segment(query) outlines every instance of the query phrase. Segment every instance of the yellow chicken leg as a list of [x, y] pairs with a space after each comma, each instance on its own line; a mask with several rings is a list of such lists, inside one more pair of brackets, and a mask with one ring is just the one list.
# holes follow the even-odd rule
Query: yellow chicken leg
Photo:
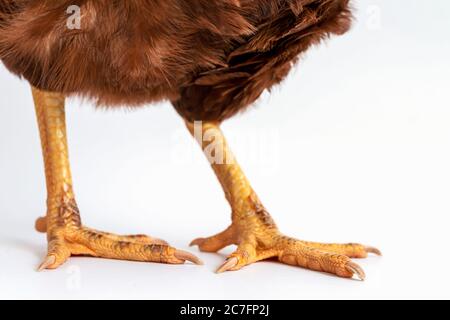
[[214, 170], [224, 190], [226, 197], [232, 208], [232, 225], [224, 231], [214, 236], [207, 238], [200, 238], [193, 241], [190, 245], [198, 245], [201, 251], [214, 252], [232, 244], [237, 245], [237, 249], [217, 271], [218, 273], [233, 270], [238, 270], [247, 265], [264, 259], [275, 258], [284, 263], [319, 271], [331, 273], [341, 277], [349, 278], [356, 275], [362, 280], [366, 277], [362, 268], [349, 258], [366, 258], [368, 253], [381, 254], [378, 249], [358, 244], [325, 244], [302, 241], [283, 235], [278, 229], [275, 223], [256, 195], [235, 159], [217, 123], [207, 123], [187, 123], [187, 127], [199, 143], [209, 159]]
[[36, 109], [44, 159], [47, 190], [48, 194], [47, 205], [47, 213], [45, 218], [39, 218], [36, 223], [36, 230], [47, 233], [48, 245], [48, 253], [38, 270], [57, 268], [73, 255], [84, 255], [104, 258], [151, 262], [158, 262], [174, 264], [183, 264], [186, 260], [197, 264], [201, 264], [200, 260], [192, 254], [170, 247], [166, 242], [143, 235], [131, 236], [120, 236], [87, 228], [82, 225], [79, 212], [73, 192], [66, 134], [65, 117], [65, 98], [62, 94], [46, 92], [33, 88], [32, 91]]

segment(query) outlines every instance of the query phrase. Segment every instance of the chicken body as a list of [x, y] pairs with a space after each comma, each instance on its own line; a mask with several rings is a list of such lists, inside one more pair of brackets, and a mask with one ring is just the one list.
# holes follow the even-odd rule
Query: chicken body
[[347, 0], [132, 0], [122, 1], [100, 0], [0, 0], [0, 58], [11, 71], [25, 78], [36, 88], [71, 95], [75, 94], [93, 99], [98, 105], [113, 106], [138, 106], [162, 100], [171, 100], [186, 120], [224, 120], [250, 105], [267, 89], [278, 83], [284, 78], [299, 55], [312, 45], [330, 34], [346, 32], [350, 25], [350, 13]]
[[[351, 19], [349, 0], [79, 0], [0, 0], [0, 58], [10, 71], [28, 80], [32, 84], [44, 155], [48, 194], [48, 211], [46, 217], [38, 220], [37, 228], [48, 235], [49, 252], [40, 269], [57, 268], [72, 255], [89, 255], [109, 258], [172, 263], [200, 262], [194, 255], [172, 248], [163, 241], [146, 236], [119, 236], [86, 228], [82, 225], [76, 204], [71, 179], [65, 130], [64, 101], [66, 96], [76, 95], [93, 99], [98, 106], [116, 107], [123, 106], [134, 107], [163, 100], [169, 100], [183, 118], [194, 137], [214, 136], [221, 153], [233, 161], [211, 163], [232, 208], [232, 225], [223, 232], [213, 237], [197, 239], [193, 242], [203, 251], [216, 251], [231, 244], [238, 244], [238, 249], [218, 271], [236, 270], [257, 261], [277, 256], [282, 262], [350, 277], [356, 273], [363, 279], [363, 272], [349, 257], [366, 257], [368, 252], [380, 253], [376, 249], [356, 244], [324, 244], [300, 241], [281, 234], [270, 216], [265, 210], [234, 158], [219, 127], [221, 122], [251, 105], [262, 93], [283, 80], [302, 52], [331, 34], [341, 34], [349, 30]], [[203, 121], [203, 125], [196, 131], [196, 121]], [[209, 146], [199, 139], [200, 144], [205, 151]]]

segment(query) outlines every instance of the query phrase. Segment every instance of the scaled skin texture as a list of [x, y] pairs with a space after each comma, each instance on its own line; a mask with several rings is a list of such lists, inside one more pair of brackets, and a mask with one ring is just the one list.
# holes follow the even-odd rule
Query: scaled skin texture
[[[9, 70], [27, 80], [32, 87], [43, 150], [48, 194], [46, 217], [38, 219], [36, 226], [39, 231], [48, 233], [48, 253], [39, 269], [52, 269], [62, 265], [71, 255], [86, 255], [106, 258], [178, 264], [190, 261], [200, 265], [200, 260], [192, 254], [171, 247], [164, 241], [143, 235], [121, 236], [89, 229], [82, 224], [73, 191], [67, 145], [64, 102], [66, 97], [76, 95], [91, 99], [100, 107], [136, 107], [163, 100], [169, 100], [186, 123], [189, 130], [199, 142], [220, 182], [232, 209], [232, 225], [224, 231], [210, 238], [202, 238], [192, 241], [203, 251], [214, 252], [232, 244], [238, 245], [237, 249], [217, 271], [221, 272], [238, 269], [257, 261], [273, 258], [285, 263], [349, 278], [355, 275], [364, 280], [364, 271], [349, 258], [364, 258], [369, 253], [381, 254], [377, 249], [359, 244], [323, 244], [296, 240], [281, 233], [248, 182], [231, 152], [220, 129], [220, 123], [244, 110], [259, 98], [262, 93], [283, 80], [302, 53], [328, 36], [345, 33], [351, 25], [350, 0], [133, 0], [121, 1], [99, 0], [0, 0], [0, 58]], [[215, 146], [215, 158], [208, 157], [211, 141]], [[68, 21], [79, 21], [79, 27], [69, 28]], [[219, 153], [227, 161], [217, 161]]]

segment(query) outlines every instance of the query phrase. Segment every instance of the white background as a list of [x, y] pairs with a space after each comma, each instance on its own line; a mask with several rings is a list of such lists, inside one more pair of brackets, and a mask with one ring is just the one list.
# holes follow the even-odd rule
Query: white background
[[[422, 1], [418, 0], [356, 0], [357, 20], [351, 32], [310, 51], [285, 83], [266, 96], [250, 111], [227, 122], [224, 127], [237, 156], [259, 195], [284, 233], [307, 240], [367, 243], [381, 248], [385, 256], [360, 261], [367, 274], [366, 282], [347, 280], [273, 262], [257, 263], [238, 272], [217, 275], [212, 272], [234, 248], [228, 248], [218, 254], [205, 254], [190, 248], [206, 262], [204, 266], [173, 266], [75, 257], [58, 270], [38, 273], [34, 270], [46, 253], [46, 237], [34, 231], [34, 219], [44, 214], [46, 193], [37, 127], [29, 87], [1, 67], [0, 75], [0, 298], [105, 298], [208, 299], [419, 298], [450, 298], [449, 218], [450, 212], [450, 40], [450, 3], [445, 0]], [[78, 202], [85, 225], [117, 233], [146, 233], [163, 238], [183, 250], [194, 237], [212, 235], [228, 226], [231, 214], [216, 179], [175, 112], [166, 103], [132, 112], [95, 110], [87, 103], [69, 101], [68, 122], [72, 165]]]

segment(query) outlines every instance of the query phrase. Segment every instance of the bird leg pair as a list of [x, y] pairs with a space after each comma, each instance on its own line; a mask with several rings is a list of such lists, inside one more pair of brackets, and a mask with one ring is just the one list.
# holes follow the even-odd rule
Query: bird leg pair
[[195, 239], [191, 244], [198, 245], [201, 251], [208, 252], [215, 252], [229, 245], [237, 245], [237, 249], [216, 272], [220, 272], [238, 270], [245, 266], [258, 261], [276, 257], [282, 263], [334, 274], [341, 277], [350, 278], [356, 275], [361, 279], [366, 278], [362, 269], [349, 258], [365, 258], [369, 253], [382, 254], [375, 248], [357, 244], [327, 244], [302, 241], [283, 235], [278, 229], [275, 223], [258, 198], [234, 157], [217, 123], [197, 123], [187, 125], [189, 130], [200, 144], [223, 188], [227, 199], [232, 209], [232, 224], [224, 231], [212, 237]]
[[[284, 263], [335, 274], [342, 277], [351, 277], [355, 274], [364, 279], [364, 271], [349, 258], [365, 258], [369, 252], [380, 254], [377, 249], [357, 244], [325, 244], [301, 241], [283, 235], [278, 229], [271, 217], [262, 205], [236, 161], [217, 123], [187, 123], [188, 129], [200, 143], [212, 166], [222, 186], [232, 209], [232, 224], [228, 229], [212, 237], [193, 240], [192, 244], [199, 246], [201, 251], [214, 252], [233, 244], [239, 247], [217, 271], [221, 272], [239, 269], [254, 262], [271, 258], [275, 258]], [[61, 94], [45, 92], [32, 88], [43, 151], [47, 189], [48, 193], [46, 217], [37, 219], [36, 227], [39, 231], [47, 233], [48, 243], [48, 253], [39, 270], [57, 268], [71, 256], [82, 255], [105, 258], [176, 264], [183, 264], [186, 260], [201, 265], [200, 260], [190, 253], [173, 248], [163, 241], [143, 235], [131, 236], [121, 236], [94, 230], [82, 225], [72, 186], [72, 181], [69, 162], [65, 120], [65, 98]]]
[[188, 261], [198, 264], [202, 263], [198, 258], [191, 254], [171, 247], [164, 241], [143, 235], [131, 236], [120, 236], [87, 228], [82, 225], [73, 190], [71, 174], [69, 162], [65, 120], [65, 97], [61, 94], [45, 92], [34, 88], [32, 90], [35, 104], [43, 152], [48, 197], [47, 202], [47, 215], [43, 218], [39, 218], [36, 223], [36, 230], [47, 233], [48, 245], [48, 253], [38, 270], [57, 268], [71, 256], [82, 255], [105, 258], [152, 262], [161, 262], [173, 264], [181, 264]]

